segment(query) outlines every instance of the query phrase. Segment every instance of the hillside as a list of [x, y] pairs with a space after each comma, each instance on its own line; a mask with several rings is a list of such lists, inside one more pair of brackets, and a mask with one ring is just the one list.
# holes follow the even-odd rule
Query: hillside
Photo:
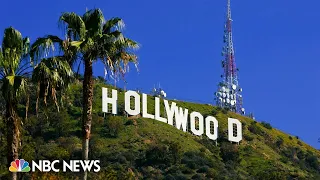
[[[245, 117], [208, 105], [176, 101], [178, 106], [186, 108], [190, 111], [197, 111], [204, 115], [213, 115], [219, 122], [219, 135], [218, 144], [204, 136], [200, 137], [178, 130], [174, 127], [156, 120], [140, 118], [128, 118], [124, 116], [104, 116], [102, 112], [101, 87], [112, 87], [96, 80], [94, 95], [92, 136], [90, 146], [89, 159], [100, 159], [102, 170], [98, 173], [89, 173], [89, 179], [320, 179], [320, 171], [319, 166], [320, 152], [296, 138], [271, 127], [268, 123], [261, 123]], [[65, 96], [63, 105], [57, 113], [55, 106], [42, 109], [37, 118], [35, 111], [35, 100], [34, 91], [31, 95], [31, 105], [28, 119], [24, 121], [24, 126], [21, 157], [28, 161], [40, 159], [81, 159], [81, 123], [82, 87], [80, 83], [74, 83], [70, 88]], [[234, 117], [242, 121], [243, 127], [243, 134], [244, 138], [239, 145], [230, 143], [226, 138], [227, 122], [227, 117]], [[4, 179], [8, 172], [6, 164], [6, 148], [4, 122], [0, 120], [0, 156], [0, 179]], [[38, 173], [24, 173], [24, 179], [76, 179], [79, 174], [63, 173]], [[148, 111], [154, 114], [154, 101], [151, 95], [148, 99]], [[123, 91], [119, 89], [119, 112], [123, 112]], [[25, 107], [22, 102], [20, 106], [20, 113], [23, 117]]]

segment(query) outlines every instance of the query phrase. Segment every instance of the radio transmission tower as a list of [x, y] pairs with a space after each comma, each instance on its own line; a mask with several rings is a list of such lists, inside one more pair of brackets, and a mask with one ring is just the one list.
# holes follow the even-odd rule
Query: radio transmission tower
[[225, 26], [223, 39], [224, 45], [222, 51], [223, 60], [221, 61], [223, 69], [223, 75], [221, 75], [222, 80], [218, 86], [218, 90], [215, 94], [215, 99], [217, 105], [223, 108], [227, 108], [232, 111], [237, 112], [235, 113], [245, 114], [245, 110], [242, 106], [242, 94], [241, 96], [242, 89], [239, 85], [238, 78], [237, 73], [238, 75], [238, 70], [236, 66], [232, 35], [232, 22], [231, 13], [230, 0], [227, 0], [227, 13]]

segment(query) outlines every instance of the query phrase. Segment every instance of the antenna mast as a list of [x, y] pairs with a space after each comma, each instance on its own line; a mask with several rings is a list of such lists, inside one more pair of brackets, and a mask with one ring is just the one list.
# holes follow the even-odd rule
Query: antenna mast
[[238, 73], [238, 69], [236, 68], [235, 57], [232, 34], [232, 22], [230, 0], [227, 0], [227, 13], [223, 39], [224, 45], [222, 51], [223, 61], [222, 59], [223, 75], [221, 75], [222, 80], [218, 86], [218, 91], [215, 93], [216, 97], [216, 103], [219, 107], [226, 108], [230, 109], [230, 110], [241, 114], [245, 114], [245, 110], [242, 106], [242, 94], [241, 96], [242, 89], [239, 85], [237, 73]]

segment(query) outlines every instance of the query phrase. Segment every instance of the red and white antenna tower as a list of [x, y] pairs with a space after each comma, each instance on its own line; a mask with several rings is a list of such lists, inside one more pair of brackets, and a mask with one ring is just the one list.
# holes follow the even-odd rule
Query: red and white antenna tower
[[235, 56], [233, 44], [232, 29], [232, 21], [231, 13], [230, 0], [227, 0], [227, 13], [223, 40], [224, 44], [222, 52], [223, 59], [222, 62], [223, 71], [223, 75], [221, 75], [222, 79], [218, 86], [218, 91], [215, 93], [216, 97], [216, 101], [217, 105], [223, 108], [227, 108], [232, 111], [242, 114], [245, 114], [245, 110], [242, 106], [242, 94], [241, 96], [242, 89], [239, 85], [238, 78], [238, 70], [236, 66], [235, 60]]

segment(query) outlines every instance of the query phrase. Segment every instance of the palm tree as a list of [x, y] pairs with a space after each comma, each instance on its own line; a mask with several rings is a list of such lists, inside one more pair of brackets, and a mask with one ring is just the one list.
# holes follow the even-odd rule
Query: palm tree
[[[21, 121], [17, 113], [17, 107], [19, 99], [26, 89], [29, 75], [30, 75], [30, 68], [28, 60], [26, 59], [29, 49], [29, 38], [23, 38], [20, 32], [12, 27], [10, 27], [4, 30], [4, 35], [2, 43], [2, 47], [0, 49], [0, 65], [1, 89], [6, 105], [6, 112], [5, 117], [7, 128], [7, 143], [8, 153], [7, 158], [8, 164], [18, 158], [18, 154], [20, 146], [20, 131]], [[12, 179], [17, 179], [17, 174], [12, 172]]]
[[[73, 12], [67, 12], [62, 14], [59, 20], [65, 29], [66, 36], [70, 41], [73, 47], [77, 47], [82, 61], [84, 65], [83, 97], [83, 116], [82, 120], [83, 140], [83, 159], [87, 161], [89, 150], [89, 141], [91, 132], [92, 112], [93, 90], [93, 62], [100, 60], [105, 66], [105, 71], [110, 72], [115, 76], [120, 76], [125, 74], [128, 70], [130, 61], [137, 66], [137, 56], [130, 50], [138, 48], [137, 42], [127, 38], [125, 38], [121, 31], [124, 26], [122, 19], [118, 18], [113, 18], [105, 22], [103, 14], [100, 9], [93, 9], [88, 11], [81, 16]], [[83, 179], [87, 179], [87, 172], [84, 173]]]
[[[47, 97], [51, 97], [59, 112], [59, 108], [57, 96], [57, 92], [65, 90], [73, 79], [73, 72], [70, 66], [76, 59], [76, 47], [71, 46], [70, 42], [66, 40], [62, 40], [58, 37], [49, 35], [38, 39], [32, 44], [30, 52], [31, 59], [32, 63], [37, 64], [34, 69], [32, 76], [32, 79], [35, 84], [37, 84], [37, 95], [36, 110], [38, 115], [39, 98], [42, 98], [46, 107], [47, 105]], [[55, 47], [59, 48], [59, 52], [57, 54], [55, 51]]]
[[[88, 11], [82, 16], [81, 16], [73, 12], [67, 12], [62, 14], [59, 19], [60, 24], [65, 29], [66, 39], [63, 40], [56, 36], [49, 35], [37, 40], [32, 47], [31, 52], [31, 56], [39, 56], [39, 54], [50, 54], [54, 48], [57, 48], [64, 53], [64, 58], [72, 68], [80, 59], [79, 64], [83, 63], [85, 68], [83, 84], [83, 116], [82, 120], [83, 140], [83, 159], [87, 161], [89, 150], [89, 142], [91, 131], [92, 111], [93, 89], [93, 62], [100, 60], [104, 65], [104, 69], [106, 72], [114, 77], [124, 77], [124, 75], [129, 69], [129, 63], [132, 62], [137, 68], [137, 57], [132, 50], [137, 49], [139, 45], [135, 41], [124, 37], [121, 31], [124, 26], [122, 19], [118, 18], [113, 18], [107, 21], [105, 21], [102, 11], [99, 9], [95, 9]], [[85, 171], [83, 179], [87, 179], [87, 174]]]
[[[40, 97], [44, 99], [45, 105], [48, 96], [52, 98], [58, 108], [57, 98], [56, 93], [67, 86], [64, 86], [69, 82], [72, 76], [72, 71], [66, 59], [71, 60], [75, 56], [70, 52], [74, 52], [72, 48], [65, 50], [65, 54], [62, 56], [56, 56], [48, 58], [34, 58], [37, 57], [41, 57], [41, 54], [45, 54], [44, 49], [40, 42], [44, 40], [40, 38], [33, 44], [30, 53], [30, 42], [29, 38], [23, 38], [19, 31], [11, 27], [10, 28], [5, 29], [2, 43], [2, 47], [0, 47], [0, 88], [6, 104], [7, 143], [8, 151], [7, 159], [9, 163], [18, 158], [18, 154], [20, 145], [20, 127], [22, 123], [17, 113], [17, 106], [22, 95], [26, 93], [28, 85], [32, 85], [27, 81], [30, 79], [32, 72], [32, 80], [34, 80], [38, 86], [38, 95], [37, 104]], [[17, 174], [12, 172], [12, 179], [17, 179]], [[67, 43], [63, 43], [63, 47], [66, 47]], [[31, 53], [31, 62], [28, 58]]]
[[57, 93], [60, 89], [60, 91], [65, 90], [72, 78], [73, 73], [72, 70], [67, 62], [64, 57], [65, 56], [59, 56], [57, 57], [44, 58], [39, 64], [38, 63], [35, 67], [32, 75], [32, 79], [37, 85], [37, 95], [36, 110], [38, 113], [39, 102], [39, 98], [43, 98], [43, 100], [46, 107], [47, 105], [47, 97], [51, 97], [57, 108], [57, 109], [59, 113], [59, 108], [57, 96]]

